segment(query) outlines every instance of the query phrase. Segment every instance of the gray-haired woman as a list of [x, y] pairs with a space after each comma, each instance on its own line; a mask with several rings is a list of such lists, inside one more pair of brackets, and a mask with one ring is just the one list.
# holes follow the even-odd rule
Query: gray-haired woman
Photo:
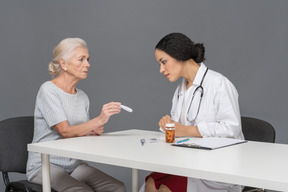
[[[49, 65], [49, 71], [53, 79], [42, 84], [37, 95], [34, 117], [34, 134], [33, 143], [89, 135], [101, 135], [104, 130], [104, 125], [112, 115], [117, 114], [121, 111], [119, 102], [113, 102], [103, 105], [100, 115], [90, 120], [89, 113], [89, 100], [86, 94], [82, 90], [75, 87], [79, 81], [87, 78], [88, 70], [90, 66], [89, 61], [89, 55], [86, 43], [84, 40], [77, 38], [68, 38], [61, 41], [53, 50], [53, 59]], [[90, 191], [105, 192], [109, 191], [118, 192], [125, 192], [125, 187], [123, 183], [80, 160], [56, 156], [50, 156], [50, 162], [51, 184], [52, 188], [58, 191]], [[35, 183], [42, 184], [42, 180], [41, 159], [40, 154], [30, 152], [27, 164], [27, 176], [29, 181]]]

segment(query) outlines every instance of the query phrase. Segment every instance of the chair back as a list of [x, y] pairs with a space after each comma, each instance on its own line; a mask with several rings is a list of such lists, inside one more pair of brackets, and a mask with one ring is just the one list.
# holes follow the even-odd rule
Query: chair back
[[246, 140], [254, 141], [267, 142], [274, 143], [275, 141], [275, 131], [272, 125], [269, 123], [263, 120], [255, 118], [249, 117], [241, 117], [242, 131]]
[[7, 119], [0, 121], [0, 171], [5, 172], [14, 172], [26, 174], [26, 166], [28, 155], [27, 148], [27, 144], [31, 143], [33, 138], [34, 126], [34, 116], [24, 116], [22, 117], [16, 117]]

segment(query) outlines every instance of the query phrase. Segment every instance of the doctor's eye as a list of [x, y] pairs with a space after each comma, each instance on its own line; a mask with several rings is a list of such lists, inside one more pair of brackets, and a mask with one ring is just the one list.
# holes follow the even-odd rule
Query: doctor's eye
[[166, 60], [163, 60], [162, 63], [163, 64], [165, 65], [167, 62]]

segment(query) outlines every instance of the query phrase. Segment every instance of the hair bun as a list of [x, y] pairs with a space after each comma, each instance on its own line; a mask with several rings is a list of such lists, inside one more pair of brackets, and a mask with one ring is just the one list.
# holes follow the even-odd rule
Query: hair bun
[[48, 66], [48, 68], [49, 74], [53, 77], [57, 77], [59, 74], [61, 70], [61, 67], [59, 63], [55, 63], [54, 61], [51, 61]]
[[205, 49], [203, 44], [195, 44], [190, 38], [185, 35], [181, 33], [170, 33], [162, 38], [157, 44], [155, 48], [163, 51], [173, 58], [179, 61], [186, 61], [190, 59], [192, 59], [198, 64], [204, 61], [205, 60], [204, 55], [205, 57]]
[[205, 48], [203, 44], [204, 43], [199, 43], [195, 44], [195, 49], [196, 49], [198, 53], [196, 58], [195, 61], [196, 63], [200, 63], [204, 61], [205, 59]]

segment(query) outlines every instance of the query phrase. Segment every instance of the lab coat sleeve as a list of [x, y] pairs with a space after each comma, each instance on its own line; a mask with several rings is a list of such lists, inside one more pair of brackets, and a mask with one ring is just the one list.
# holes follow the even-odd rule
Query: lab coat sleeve
[[238, 93], [236, 89], [232, 83], [225, 77], [219, 82], [218, 86], [214, 87], [214, 96], [213, 102], [215, 114], [215, 119], [212, 121], [202, 121], [197, 124], [200, 134], [204, 137], [227, 137], [231, 138], [244, 139], [241, 128], [241, 120], [239, 107], [238, 100]]

